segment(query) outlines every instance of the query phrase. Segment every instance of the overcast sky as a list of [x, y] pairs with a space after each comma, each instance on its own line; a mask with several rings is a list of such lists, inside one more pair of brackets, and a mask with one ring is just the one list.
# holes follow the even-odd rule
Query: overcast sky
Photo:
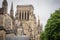
[[[39, 14], [40, 18], [40, 21], [43, 26], [45, 26], [47, 22], [47, 21], [49, 18], [51, 13], [52, 13], [56, 10], [60, 8], [60, 0], [6, 0], [8, 1], [8, 13], [9, 13], [11, 6], [11, 2], [13, 1], [14, 7], [14, 14], [16, 11], [16, 6], [19, 5], [29, 5], [30, 4], [34, 6], [34, 15], [35, 13], [37, 18]], [[2, 1], [4, 0], [0, 0], [0, 8], [2, 5]]]

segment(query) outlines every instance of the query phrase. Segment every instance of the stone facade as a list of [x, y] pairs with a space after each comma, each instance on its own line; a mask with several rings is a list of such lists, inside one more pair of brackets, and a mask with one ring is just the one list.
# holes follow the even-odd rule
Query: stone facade
[[[15, 20], [16, 18], [15, 23], [15, 24], [17, 27], [18, 30], [21, 26], [20, 25], [22, 21], [22, 26], [23, 28], [19, 30], [23, 30], [22, 33], [23, 31], [24, 35], [28, 36], [32, 36], [32, 40], [35, 40], [36, 37], [36, 40], [40, 40], [39, 37], [40, 39], [40, 34], [42, 30], [42, 28], [40, 24], [40, 19], [38, 17], [38, 23], [36, 22], [36, 18], [34, 12], [34, 7], [31, 5], [17, 5], [17, 9], [15, 17], [16, 17]], [[17, 34], [18, 36], [21, 31], [18, 31]], [[18, 23], [18, 24], [17, 25], [17, 23]], [[19, 33], [18, 34], [18, 32], [19, 32]]]
[[17, 5], [17, 10], [14, 18], [13, 14], [14, 16], [13, 3], [11, 5], [10, 16], [7, 12], [7, 7], [8, 5], [7, 0], [4, 0], [2, 4], [2, 8], [0, 8], [1, 12], [0, 10], [0, 26], [3, 26], [4, 30], [5, 29], [7, 37], [8, 36], [13, 36], [17, 35], [18, 36], [22, 36], [22, 35], [30, 37], [30, 40], [40, 40], [40, 34], [42, 31], [42, 27], [40, 23], [40, 19], [38, 17], [38, 22], [36, 22], [36, 17], [34, 13], [34, 7], [31, 5]]

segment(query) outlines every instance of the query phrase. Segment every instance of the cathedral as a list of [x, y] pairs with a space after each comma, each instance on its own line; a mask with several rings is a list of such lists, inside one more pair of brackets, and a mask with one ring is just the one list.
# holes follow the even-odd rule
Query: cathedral
[[[8, 12], [7, 14], [8, 6], [7, 0], [3, 0], [2, 4], [2, 8], [0, 8], [0, 30], [4, 30], [4, 31], [7, 37], [8, 36], [22, 36], [22, 35], [30, 37], [30, 40], [40, 40], [40, 34], [42, 31], [42, 25], [40, 24], [40, 20], [38, 16], [38, 22], [36, 22], [36, 17], [34, 13], [34, 7], [31, 5], [17, 5], [17, 9], [15, 14], [15, 18], [14, 16], [13, 3], [12, 1], [11, 5], [10, 14]], [[0, 37], [0, 39], [1, 39], [1, 38]]]

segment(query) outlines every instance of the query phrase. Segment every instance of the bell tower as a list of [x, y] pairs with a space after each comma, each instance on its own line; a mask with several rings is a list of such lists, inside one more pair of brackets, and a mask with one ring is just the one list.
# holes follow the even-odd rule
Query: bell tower
[[2, 5], [3, 10], [4, 9], [3, 13], [6, 14], [7, 14], [7, 10], [8, 6], [7, 0], [3, 0]]

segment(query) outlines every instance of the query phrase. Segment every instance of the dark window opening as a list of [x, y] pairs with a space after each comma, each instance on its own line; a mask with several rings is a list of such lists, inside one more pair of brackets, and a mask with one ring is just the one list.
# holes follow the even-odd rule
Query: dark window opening
[[29, 12], [28, 10], [27, 16], [27, 20], [29, 20]]
[[20, 12], [19, 18], [21, 21], [21, 14]]
[[22, 15], [22, 21], [24, 19], [23, 16], [23, 12]]
[[26, 11], [25, 13], [25, 21], [26, 19]]

